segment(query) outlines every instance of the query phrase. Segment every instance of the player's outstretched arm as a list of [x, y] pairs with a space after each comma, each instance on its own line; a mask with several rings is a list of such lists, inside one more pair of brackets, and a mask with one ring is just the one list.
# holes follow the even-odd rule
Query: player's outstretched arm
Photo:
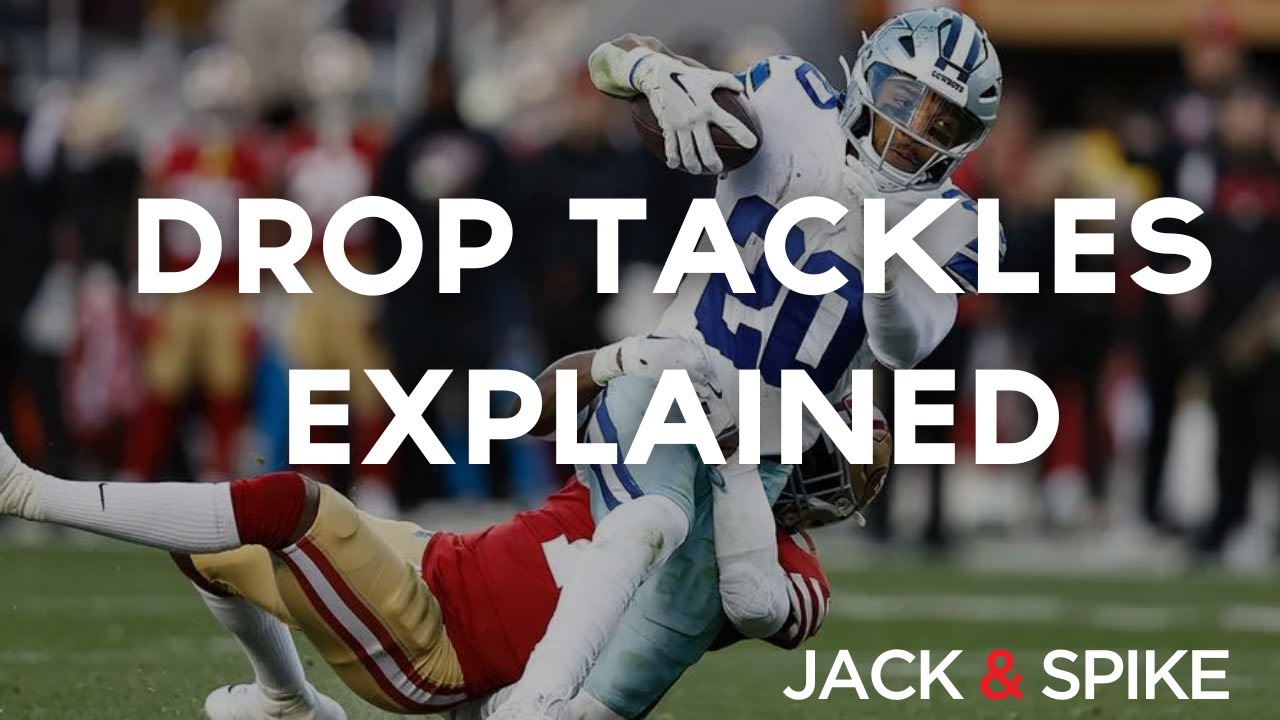
[[[958, 302], [954, 295], [934, 292], [899, 255], [894, 255], [885, 263], [885, 293], [865, 293], [862, 305], [869, 346], [880, 363], [891, 369], [909, 369], [922, 361], [945, 337], [953, 325]], [[858, 208], [863, 200], [883, 196], [871, 172], [863, 162], [852, 156], [847, 156], [842, 176], [845, 205]], [[923, 245], [934, 241], [948, 243], [956, 234], [972, 238], [976, 229], [947, 227], [942, 233], [923, 236]], [[926, 232], [935, 233], [936, 225]]]
[[937, 293], [930, 287], [897, 255], [886, 262], [886, 292], [878, 294], [866, 293], [863, 302], [863, 313], [868, 335], [868, 342], [877, 360], [890, 369], [909, 369], [925, 359], [944, 339], [954, 324], [958, 305], [956, 296], [949, 293]]
[[[545, 438], [553, 438], [557, 395], [556, 376], [558, 370], [573, 370], [576, 374], [576, 409], [581, 413], [611, 380], [624, 374], [659, 380], [665, 370], [682, 369], [688, 372], [695, 385], [707, 383], [711, 374], [709, 363], [701, 346], [685, 338], [648, 335], [630, 336], [599, 349], [582, 351], [565, 356], [542, 371], [535, 379], [542, 401], [541, 414], [529, 434]], [[512, 413], [519, 412], [520, 404], [518, 398]]]
[[750, 150], [759, 142], [752, 130], [713, 100], [712, 93], [721, 88], [743, 93], [743, 84], [732, 74], [711, 69], [676, 55], [655, 38], [626, 35], [598, 46], [587, 60], [593, 82], [602, 92], [621, 98], [645, 94], [663, 132], [667, 164], [674, 169], [679, 168], [693, 174], [717, 174], [724, 169], [711, 137], [709, 123], [719, 126], [738, 144]]

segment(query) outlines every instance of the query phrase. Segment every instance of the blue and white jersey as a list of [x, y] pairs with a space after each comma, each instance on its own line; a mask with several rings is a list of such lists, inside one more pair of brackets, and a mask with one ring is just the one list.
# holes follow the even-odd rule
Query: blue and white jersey
[[[788, 259], [803, 272], [816, 274], [835, 267], [849, 280], [839, 291], [820, 297], [791, 292], [773, 275], [764, 259], [764, 235], [778, 208], [805, 196], [823, 196], [849, 206], [842, 183], [848, 140], [839, 120], [841, 97], [814, 65], [794, 56], [781, 55], [763, 59], [740, 77], [761, 126], [761, 148], [748, 164], [723, 176], [715, 196], [750, 277], [755, 293], [733, 293], [724, 275], [688, 276], [659, 324], [663, 334], [682, 334], [708, 346], [717, 378], [732, 408], [737, 408], [737, 370], [759, 368], [764, 385], [761, 413], [761, 452], [768, 455], [780, 452], [779, 422], [781, 370], [802, 368], [833, 401], [839, 399], [851, 369], [870, 367], [874, 357], [868, 345], [862, 306], [862, 212], [855, 206], [835, 226], [817, 218], [801, 221], [786, 238]], [[916, 240], [967, 291], [976, 287], [976, 206], [949, 182], [937, 190], [890, 193], [885, 197], [888, 224], [895, 224], [927, 197], [958, 197], [962, 199]], [[818, 438], [819, 426], [808, 421], [805, 432], [805, 448]]]

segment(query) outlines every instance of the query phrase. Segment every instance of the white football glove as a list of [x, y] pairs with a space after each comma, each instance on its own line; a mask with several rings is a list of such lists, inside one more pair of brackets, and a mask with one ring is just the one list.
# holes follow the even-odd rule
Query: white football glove
[[664, 135], [667, 166], [674, 169], [681, 168], [692, 174], [719, 174], [724, 168], [712, 141], [709, 124], [713, 123], [721, 128], [738, 144], [747, 149], [755, 147], [757, 139], [750, 129], [716, 103], [712, 96], [714, 90], [722, 88], [741, 93], [744, 89], [741, 83], [730, 73], [689, 66], [672, 57], [655, 52], [639, 59], [633, 69], [632, 85], [646, 96]]
[[649, 335], [629, 337], [597, 350], [591, 363], [591, 377], [599, 385], [604, 386], [612, 379], [625, 374], [658, 381], [666, 370], [686, 370], [696, 391], [713, 431], [719, 440], [727, 458], [736, 450], [736, 416], [725, 399], [723, 389], [715, 384], [711, 364], [702, 346], [686, 338]]
[[649, 335], [639, 335], [626, 338], [597, 350], [592, 360], [591, 375], [594, 381], [602, 386], [620, 375], [632, 375], [656, 381], [660, 379], [664, 370], [682, 369], [687, 371], [695, 387], [705, 384], [711, 375], [711, 366], [703, 348], [691, 340], [681, 337]]

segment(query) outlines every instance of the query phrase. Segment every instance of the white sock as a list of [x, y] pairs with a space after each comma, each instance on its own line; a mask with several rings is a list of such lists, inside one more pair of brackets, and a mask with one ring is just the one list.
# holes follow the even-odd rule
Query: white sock
[[237, 639], [254, 669], [255, 680], [265, 696], [273, 700], [289, 700], [305, 697], [308, 689], [304, 670], [289, 628], [280, 620], [242, 598], [217, 596], [197, 587], [197, 591], [221, 626]]
[[593, 662], [615, 631], [623, 613], [641, 583], [684, 541], [688, 531], [688, 521], [683, 512], [674, 502], [664, 497], [653, 495], [637, 498], [615, 509], [598, 524], [591, 545], [580, 553], [576, 567], [563, 588], [555, 611], [542, 640], [536, 646], [526, 666], [526, 670], [511, 694], [511, 701], [518, 704], [533, 703], [541, 706], [563, 706], [580, 688]]
[[27, 485], [21, 516], [31, 520], [67, 526], [122, 540], [183, 554], [213, 553], [236, 548], [240, 545], [228, 484], [87, 482], [64, 480], [23, 466], [16, 469], [9, 481]]

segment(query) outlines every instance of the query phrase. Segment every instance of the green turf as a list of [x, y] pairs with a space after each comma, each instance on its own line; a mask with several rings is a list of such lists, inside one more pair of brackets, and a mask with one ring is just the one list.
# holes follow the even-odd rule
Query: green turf
[[[933, 650], [937, 658], [953, 647], [966, 651], [948, 674], [966, 699], [858, 700], [853, 690], [836, 690], [830, 699], [793, 702], [783, 698], [782, 688], [802, 683], [803, 653], [784, 653], [759, 644], [743, 644], [710, 657], [688, 674], [654, 715], [669, 718], [937, 718], [1011, 720], [1015, 718], [1270, 718], [1280, 703], [1280, 628], [1272, 624], [1280, 598], [1273, 582], [1193, 576], [1162, 580], [1013, 577], [968, 574], [943, 567], [899, 564], [890, 569], [838, 574], [833, 580], [839, 597], [822, 634], [811, 646], [818, 650], [820, 683], [839, 648], [850, 648], [870, 691], [870, 662], [881, 649]], [[246, 679], [247, 668], [232, 641], [221, 634], [183, 580], [160, 554], [109, 545], [91, 548], [57, 544], [49, 547], [0, 547], [0, 719], [196, 718], [205, 693], [219, 684]], [[1105, 687], [1096, 700], [1049, 701], [1038, 692], [1047, 680], [1038, 669], [1044, 651], [1056, 649], [1156, 649], [1162, 658], [1175, 648], [1228, 649], [1228, 680], [1209, 687], [1230, 689], [1230, 701], [1178, 702], [1166, 690], [1154, 701], [1127, 701], [1123, 683]], [[977, 693], [987, 651], [1005, 646], [1016, 654], [1025, 699], [990, 702]], [[353, 719], [386, 717], [359, 704], [304, 647], [313, 682], [342, 701]], [[913, 670], [899, 664], [888, 676], [891, 688], [913, 682]], [[1189, 689], [1189, 662], [1184, 660], [1176, 677]]]

